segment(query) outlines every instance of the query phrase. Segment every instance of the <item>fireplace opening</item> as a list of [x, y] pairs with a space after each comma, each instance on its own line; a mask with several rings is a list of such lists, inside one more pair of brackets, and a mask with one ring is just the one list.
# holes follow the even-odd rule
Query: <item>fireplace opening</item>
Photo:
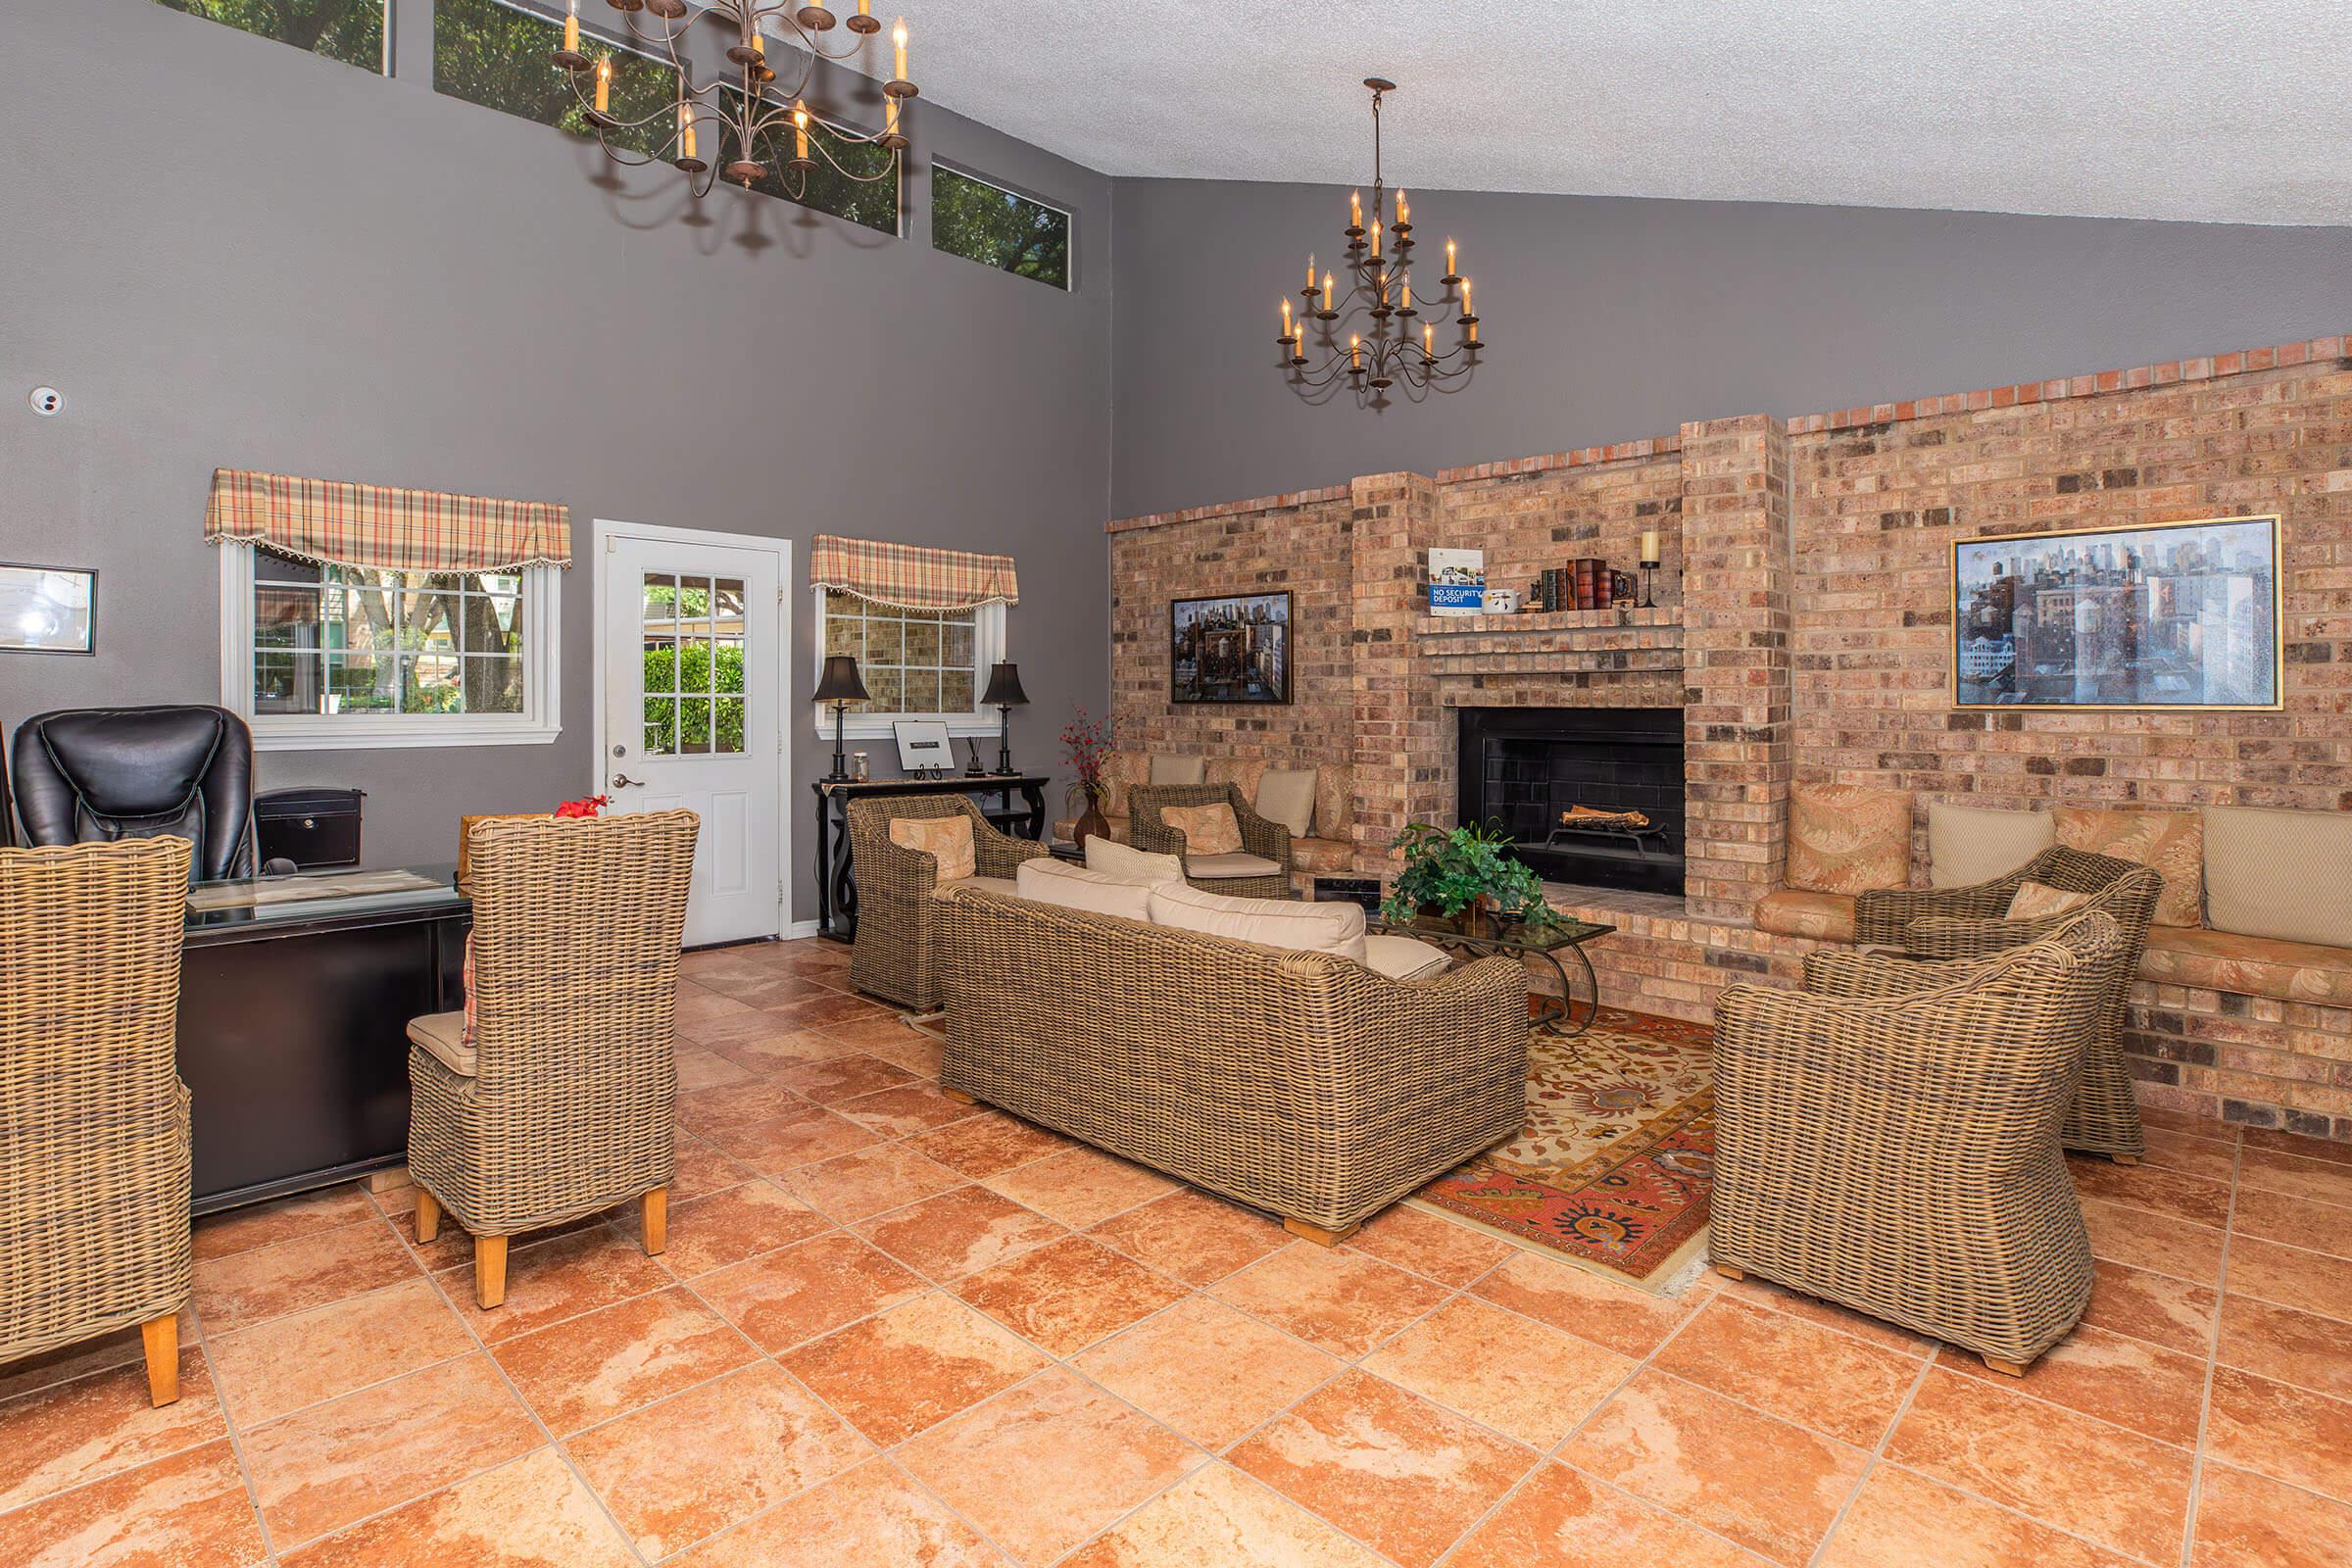
[[[1460, 709], [1457, 787], [1460, 821], [1496, 823], [1517, 841], [1516, 853], [1548, 881], [1678, 895], [1685, 891], [1684, 723], [1678, 709]], [[1578, 808], [1602, 815], [1564, 823], [1562, 814]]]

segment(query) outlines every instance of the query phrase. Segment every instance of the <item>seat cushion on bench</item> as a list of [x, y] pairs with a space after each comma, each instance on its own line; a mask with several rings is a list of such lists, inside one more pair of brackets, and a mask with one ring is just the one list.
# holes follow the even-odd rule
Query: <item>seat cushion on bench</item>
[[2200, 928], [2159, 925], [2150, 929], [2139, 976], [2151, 982], [2292, 1002], [2352, 1007], [2352, 948], [2283, 941]]
[[477, 1058], [474, 1046], [465, 1039], [465, 1016], [461, 1009], [413, 1018], [406, 1027], [409, 1039], [433, 1056], [452, 1072], [469, 1079], [477, 1074]]
[[1345, 873], [1352, 868], [1354, 852], [1351, 842], [1322, 838], [1295, 838], [1292, 842], [1294, 869], [1313, 873], [1332, 874]]
[[1853, 896], [1784, 888], [1767, 895], [1754, 906], [1754, 922], [1757, 929], [1773, 934], [1833, 942], [1851, 942], [1855, 939], [1857, 899]]

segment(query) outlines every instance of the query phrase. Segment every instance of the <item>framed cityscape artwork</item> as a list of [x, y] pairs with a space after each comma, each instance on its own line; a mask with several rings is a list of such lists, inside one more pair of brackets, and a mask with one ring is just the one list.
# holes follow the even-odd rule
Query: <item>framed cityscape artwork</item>
[[1288, 704], [1292, 699], [1292, 595], [1288, 591], [1171, 601], [1171, 700], [1178, 703]]
[[1967, 539], [1954, 542], [1952, 564], [1953, 695], [1955, 707], [2077, 709], [2147, 708], [2275, 710], [2281, 706], [2282, 667], [2279, 518], [2270, 515]]

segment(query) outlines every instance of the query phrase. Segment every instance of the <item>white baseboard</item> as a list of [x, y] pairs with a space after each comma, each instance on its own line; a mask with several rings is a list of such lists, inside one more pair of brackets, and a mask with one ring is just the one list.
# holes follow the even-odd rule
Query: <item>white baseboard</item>
[[798, 940], [817, 937], [822, 930], [820, 921], [813, 919], [791, 922], [781, 934], [781, 940]]

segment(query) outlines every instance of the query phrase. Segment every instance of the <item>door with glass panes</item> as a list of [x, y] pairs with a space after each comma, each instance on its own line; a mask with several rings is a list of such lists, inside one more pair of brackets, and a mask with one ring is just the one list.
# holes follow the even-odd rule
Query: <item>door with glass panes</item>
[[686, 933], [689, 947], [775, 935], [783, 922], [780, 694], [777, 690], [781, 555], [775, 550], [610, 534], [604, 565], [605, 791], [615, 813], [689, 808], [701, 818]]

